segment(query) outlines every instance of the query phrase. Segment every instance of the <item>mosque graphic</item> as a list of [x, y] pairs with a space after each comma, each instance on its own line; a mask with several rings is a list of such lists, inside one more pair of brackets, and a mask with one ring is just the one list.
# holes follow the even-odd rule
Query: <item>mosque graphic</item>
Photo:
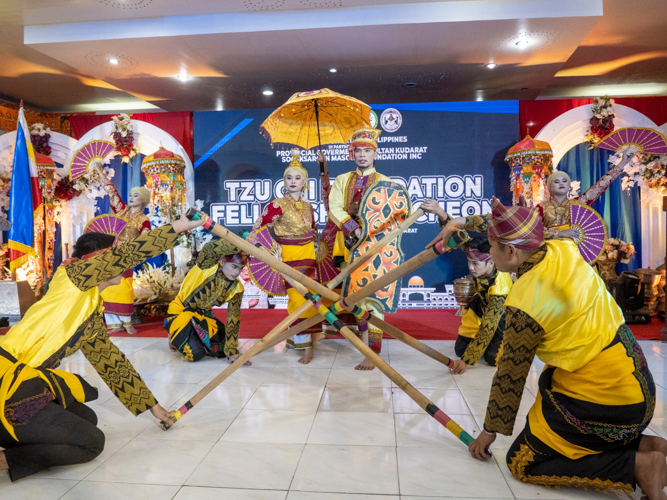
[[400, 299], [398, 309], [457, 309], [458, 305], [453, 295], [453, 284], [439, 285], [440, 291], [436, 291], [437, 287], [425, 287], [423, 278], [417, 276], [413, 276], [409, 279], [407, 287], [403, 286], [401, 290]]

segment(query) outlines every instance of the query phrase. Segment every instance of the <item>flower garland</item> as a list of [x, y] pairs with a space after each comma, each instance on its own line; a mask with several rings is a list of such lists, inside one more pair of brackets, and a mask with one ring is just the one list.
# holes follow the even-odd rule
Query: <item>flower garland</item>
[[591, 143], [591, 148], [597, 147], [604, 137], [611, 133], [615, 128], [613, 121], [615, 117], [614, 110], [615, 100], [607, 96], [594, 98], [594, 103], [591, 109], [593, 116], [590, 120], [590, 127], [586, 137], [587, 142]]
[[608, 260], [612, 261], [617, 260], [624, 264], [628, 264], [636, 252], [635, 248], [631, 242], [626, 242], [617, 238], [608, 238], [602, 253], [598, 258], [598, 260], [603, 262]]
[[667, 196], [667, 155], [660, 156], [648, 154], [637, 154], [623, 169], [626, 175], [622, 180], [622, 189], [630, 194], [631, 189], [635, 186], [639, 187], [642, 193], [641, 202], [645, 204], [661, 207], [663, 196]]
[[134, 145], [131, 119], [128, 114], [123, 113], [112, 117], [113, 125], [112, 135], [116, 145], [116, 150], [122, 157], [122, 161], [125, 163], [129, 163], [131, 158], [137, 154], [138, 150]]
[[49, 146], [50, 134], [50, 128], [42, 123], [35, 123], [29, 127], [31, 142], [36, 152], [46, 156], [50, 156], [52, 151], [51, 147]]

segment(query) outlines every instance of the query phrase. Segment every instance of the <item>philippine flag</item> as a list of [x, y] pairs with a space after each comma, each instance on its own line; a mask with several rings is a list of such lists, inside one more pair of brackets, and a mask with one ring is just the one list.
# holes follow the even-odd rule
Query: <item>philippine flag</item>
[[8, 243], [10, 263], [10, 270], [13, 271], [25, 263], [30, 255], [34, 253], [34, 215], [40, 208], [42, 202], [34, 151], [31, 143], [29, 130], [22, 106], [19, 111], [17, 132], [10, 191], [9, 219], [12, 224], [8, 236]]

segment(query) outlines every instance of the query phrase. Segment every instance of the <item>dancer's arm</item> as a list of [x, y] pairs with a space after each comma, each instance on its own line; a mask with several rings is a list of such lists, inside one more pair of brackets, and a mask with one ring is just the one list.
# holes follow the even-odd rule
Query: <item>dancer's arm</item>
[[225, 352], [228, 357], [238, 354], [238, 345], [241, 314], [241, 307], [243, 296], [243, 292], [235, 294], [229, 301], [227, 307], [227, 319], [225, 329]]
[[489, 301], [481, 320], [481, 324], [478, 333], [466, 349], [461, 359], [468, 365], [474, 366], [483, 355], [494, 336], [500, 322], [504, 313], [504, 306], [507, 295], [489, 295]]
[[544, 333], [543, 329], [534, 319], [524, 312], [514, 307], [506, 307], [506, 326], [502, 348], [503, 352], [498, 364], [497, 372], [494, 376], [484, 425], [484, 429], [491, 433], [496, 432], [509, 436], [513, 433], [514, 424], [524, 390], [525, 383], [534, 357]]
[[121, 211], [127, 207], [126, 203], [122, 200], [114, 184], [109, 179], [104, 171], [101, 163], [96, 163], [93, 168], [97, 171], [101, 179], [101, 183], [102, 187], [109, 197], [111, 207], [114, 213]]

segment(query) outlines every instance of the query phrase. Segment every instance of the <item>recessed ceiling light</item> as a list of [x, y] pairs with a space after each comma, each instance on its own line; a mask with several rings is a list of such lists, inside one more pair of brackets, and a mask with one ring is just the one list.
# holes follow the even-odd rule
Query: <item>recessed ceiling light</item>
[[530, 42], [526, 39], [522, 39], [515, 42], [515, 45], [520, 48], [523, 48], [529, 45]]
[[119, 63], [118, 59], [114, 58], [111, 58], [107, 61], [111, 64], [115, 65]]
[[264, 94], [262, 95], [269, 96], [273, 95], [273, 91], [269, 90], [264, 90], [262, 93]]
[[417, 83], [413, 82], [407, 82], [406, 84], [405, 82], [405, 87], [412, 88], [413, 88], [417, 86]]
[[337, 71], [337, 69], [335, 68], [331, 68], [328, 70], [332, 73], [336, 73]]
[[186, 74], [181, 74], [176, 77], [176, 78], [183, 82], [187, 81], [191, 78]]
[[492, 69], [496, 67], [497, 65], [498, 64], [492, 62], [485, 65], [485, 67], [489, 69]]

